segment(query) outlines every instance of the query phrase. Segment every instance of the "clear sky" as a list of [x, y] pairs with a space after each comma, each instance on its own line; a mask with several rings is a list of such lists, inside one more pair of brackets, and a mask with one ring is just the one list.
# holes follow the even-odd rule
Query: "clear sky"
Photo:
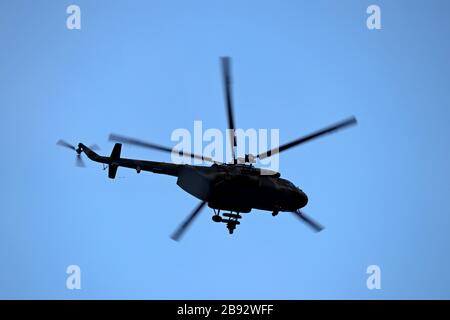
[[[449, 1], [229, 1], [1, 1], [0, 6], [0, 110], [0, 298], [349, 298], [450, 298], [450, 190], [449, 139], [450, 133], [450, 72]], [[233, 57], [235, 117], [238, 128], [279, 128], [282, 143], [354, 114], [359, 119], [359, 125], [283, 153], [280, 160], [281, 175], [297, 184], [308, 194], [310, 201], [304, 210], [327, 227], [317, 235], [288, 213], [274, 218], [268, 212], [255, 211], [245, 216], [232, 237], [223, 226], [211, 222], [211, 210], [204, 210], [180, 243], [173, 242], [168, 236], [199, 202], [179, 188], [175, 178], [119, 168], [117, 180], [108, 179], [100, 164], [89, 162], [84, 170], [74, 166], [74, 153], [54, 145], [58, 139], [100, 145], [102, 154], [109, 154], [114, 145], [106, 139], [111, 131], [171, 146], [170, 135], [177, 128], [193, 129], [194, 120], [202, 120], [204, 127], [225, 129], [226, 123], [219, 59], [223, 54]], [[170, 162], [170, 155], [124, 145], [122, 156]], [[66, 290], [66, 267], [75, 264], [81, 267], [82, 290]], [[81, 7], [81, 30], [66, 29], [66, 7], [74, 2]], [[381, 7], [382, 30], [367, 30], [366, 8], [372, 3]], [[366, 289], [366, 268], [373, 263], [381, 267], [381, 290]]]

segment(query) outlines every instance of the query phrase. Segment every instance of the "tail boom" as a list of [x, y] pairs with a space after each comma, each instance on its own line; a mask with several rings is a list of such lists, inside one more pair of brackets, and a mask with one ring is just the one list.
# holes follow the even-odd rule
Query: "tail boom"
[[78, 146], [82, 153], [83, 151], [89, 159], [95, 162], [102, 163], [108, 165], [108, 176], [114, 180], [118, 167], [123, 167], [127, 168], [134, 169], [139, 173], [141, 171], [146, 171], [160, 174], [164, 174], [174, 176], [178, 176], [180, 168], [180, 165], [170, 163], [149, 161], [145, 160], [122, 158], [120, 157], [121, 149], [121, 143], [116, 143], [110, 156], [109, 157], [101, 156], [83, 144], [79, 142]]

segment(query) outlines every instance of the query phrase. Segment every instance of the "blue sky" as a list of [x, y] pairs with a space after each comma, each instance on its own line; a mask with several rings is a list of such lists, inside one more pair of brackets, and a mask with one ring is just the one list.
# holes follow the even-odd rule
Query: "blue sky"
[[[450, 26], [448, 1], [230, 1], [0, 1], [0, 143], [2, 155], [0, 170], [0, 298], [271, 298], [304, 299], [450, 298], [450, 270], [449, 135]], [[103, 154], [109, 154], [113, 144], [106, 140], [111, 131], [170, 145], [170, 135], [175, 128], [192, 129], [194, 120], [202, 120], [205, 128], [225, 128], [226, 121], [218, 57], [225, 55], [233, 57], [235, 116], [238, 128], [279, 128], [282, 143], [351, 115], [357, 116], [360, 125], [283, 153], [280, 160], [281, 175], [299, 185], [308, 194], [310, 202], [304, 210], [327, 227], [317, 235], [287, 213], [274, 218], [269, 213], [257, 211], [247, 214], [233, 236], [228, 235], [224, 226], [212, 223], [210, 210], [205, 210], [179, 244], [168, 237], [199, 201], [182, 191], [171, 177], [119, 169], [117, 180], [110, 180], [99, 164], [87, 163], [85, 170], [74, 167], [74, 155], [54, 144], [61, 138], [74, 143], [99, 143]], [[370, 31], [366, 28], [366, 8], [374, 2], [382, 8], [382, 30]], [[66, 29], [66, 7], [74, 2], [82, 8], [82, 30]], [[171, 156], [124, 145], [122, 156], [169, 161]], [[81, 266], [82, 290], [66, 290], [66, 266], [73, 264]], [[366, 267], [375, 263], [381, 267], [382, 290], [366, 289]]]

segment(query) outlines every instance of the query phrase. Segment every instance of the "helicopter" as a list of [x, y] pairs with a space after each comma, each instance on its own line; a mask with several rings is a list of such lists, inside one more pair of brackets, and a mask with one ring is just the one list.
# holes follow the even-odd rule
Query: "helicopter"
[[89, 147], [81, 143], [75, 146], [63, 140], [59, 140], [57, 144], [75, 151], [77, 156], [77, 166], [85, 166], [81, 156], [83, 152], [90, 160], [103, 164], [108, 170], [108, 177], [114, 180], [119, 167], [134, 169], [138, 173], [145, 171], [177, 177], [177, 186], [201, 201], [171, 235], [172, 240], [178, 241], [206, 205], [213, 210], [212, 221], [225, 224], [229, 233], [233, 234], [235, 229], [241, 222], [244, 213], [250, 213], [252, 209], [268, 211], [275, 217], [281, 212], [291, 213], [308, 225], [316, 232], [320, 232], [324, 227], [300, 210], [308, 204], [308, 197], [305, 192], [288, 180], [282, 178], [279, 172], [258, 168], [253, 165], [256, 159], [262, 160], [322, 136], [358, 123], [355, 117], [350, 117], [332, 125], [284, 144], [276, 148], [254, 155], [247, 154], [242, 158], [237, 158], [235, 152], [237, 144], [233, 107], [231, 83], [231, 58], [222, 56], [221, 61], [228, 128], [232, 157], [230, 163], [223, 163], [206, 156], [185, 152], [179, 154], [183, 156], [202, 160], [213, 164], [209, 166], [201, 165], [180, 164], [125, 158], [121, 157], [122, 144], [133, 145], [169, 153], [177, 153], [177, 151], [165, 146], [116, 134], [110, 134], [109, 140], [115, 143], [110, 156], [102, 156], [94, 152], [99, 148], [95, 145]]

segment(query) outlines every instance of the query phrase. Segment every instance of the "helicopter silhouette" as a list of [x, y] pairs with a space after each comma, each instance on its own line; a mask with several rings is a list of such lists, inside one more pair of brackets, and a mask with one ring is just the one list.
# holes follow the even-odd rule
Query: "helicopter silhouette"
[[271, 212], [273, 216], [277, 216], [280, 212], [288, 212], [293, 214], [317, 232], [321, 231], [324, 227], [300, 210], [308, 204], [308, 197], [303, 191], [288, 180], [281, 178], [279, 172], [272, 171], [252, 166], [256, 159], [264, 159], [292, 148], [309, 141], [357, 123], [356, 117], [351, 117], [330, 126], [294, 140], [278, 147], [256, 155], [246, 154], [244, 158], [238, 159], [235, 154], [236, 147], [236, 139], [231, 86], [230, 57], [221, 57], [228, 126], [229, 137], [232, 149], [232, 163], [222, 163], [201, 155], [185, 152], [181, 155], [214, 163], [210, 166], [181, 164], [122, 158], [121, 154], [122, 144], [134, 145], [170, 153], [179, 153], [171, 148], [165, 146], [111, 133], [108, 140], [116, 142], [110, 156], [102, 156], [93, 151], [99, 148], [95, 145], [88, 147], [80, 142], [76, 147], [60, 139], [57, 144], [75, 151], [77, 155], [77, 166], [85, 166], [80, 154], [84, 153], [91, 160], [106, 165], [108, 169], [108, 178], [115, 179], [118, 167], [135, 169], [137, 173], [145, 171], [177, 177], [177, 185], [187, 192], [201, 201], [170, 237], [178, 241], [200, 212], [207, 204], [213, 211], [212, 220], [217, 223], [224, 223], [231, 235], [242, 218], [242, 213], [248, 213], [253, 209], [257, 209]]

